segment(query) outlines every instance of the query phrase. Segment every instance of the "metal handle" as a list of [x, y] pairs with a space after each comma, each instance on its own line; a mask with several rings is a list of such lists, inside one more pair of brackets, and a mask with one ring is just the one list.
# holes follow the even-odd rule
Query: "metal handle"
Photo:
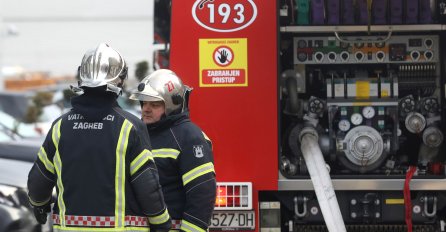
[[365, 41], [361, 40], [349, 40], [343, 39], [339, 36], [338, 32], [335, 31], [334, 33], [337, 40], [339, 40], [341, 42], [345, 43], [366, 42], [377, 43], [381, 43], [385, 42], [390, 39], [392, 35], [392, 31], [388, 31], [387, 37], [383, 38], [384, 39], [370, 40]]
[[[307, 212], [307, 204], [308, 198], [304, 196], [305, 197], [299, 197], [295, 196], [293, 200], [294, 200], [294, 207], [295, 215], [300, 218], [302, 218], [306, 216]], [[302, 209], [299, 209], [299, 203], [302, 203]]]
[[[428, 200], [430, 199], [426, 196], [425, 195], [422, 199], [424, 202], [424, 214], [428, 217], [434, 217], [436, 215], [437, 209], [437, 197], [433, 196], [431, 199], [433, 200], [431, 201]], [[430, 213], [428, 210], [428, 206], [429, 202], [432, 203], [432, 210]]]

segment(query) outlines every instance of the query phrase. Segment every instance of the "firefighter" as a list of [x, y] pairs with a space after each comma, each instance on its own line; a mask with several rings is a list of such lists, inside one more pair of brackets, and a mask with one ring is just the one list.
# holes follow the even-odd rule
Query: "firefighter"
[[210, 141], [200, 128], [192, 122], [189, 117], [188, 104], [189, 96], [192, 89], [182, 83], [181, 79], [171, 70], [161, 69], [154, 72], [142, 80], [137, 89], [129, 98], [140, 101], [142, 112], [142, 119], [147, 125], [153, 148], [152, 152], [160, 174], [160, 181], [166, 202], [172, 220], [172, 230], [200, 232], [207, 230], [213, 210], [216, 196], [216, 184], [212, 150]]
[[95, 49], [86, 52], [79, 67], [80, 81], [75, 90], [81, 91], [80, 95], [72, 98], [72, 109], [54, 121], [28, 177], [29, 200], [34, 209], [35, 217], [39, 223], [45, 224], [52, 200], [53, 187], [56, 186], [57, 193], [54, 202], [52, 218], [54, 231], [150, 231], [168, 231], [171, 227], [171, 220], [164, 201], [156, 167], [154, 162], [146, 127], [138, 118], [120, 108], [116, 101], [127, 75], [127, 66], [121, 55], [107, 44], [102, 43]]

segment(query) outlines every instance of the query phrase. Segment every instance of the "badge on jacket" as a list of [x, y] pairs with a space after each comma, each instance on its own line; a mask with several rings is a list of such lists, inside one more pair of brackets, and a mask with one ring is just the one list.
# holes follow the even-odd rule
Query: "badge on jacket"
[[204, 156], [203, 151], [203, 145], [194, 145], [193, 148], [195, 157], [200, 158], [202, 158]]

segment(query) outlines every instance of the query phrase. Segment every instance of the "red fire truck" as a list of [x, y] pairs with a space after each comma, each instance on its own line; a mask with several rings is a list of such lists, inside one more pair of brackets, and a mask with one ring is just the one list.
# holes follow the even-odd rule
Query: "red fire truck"
[[218, 195], [210, 230], [250, 230], [270, 232], [283, 231], [297, 232], [304, 231], [445, 231], [446, 204], [445, 143], [445, 52], [446, 30], [444, 17], [446, 3], [441, 0], [202, 0], [173, 0], [168, 4], [170, 31], [164, 42], [169, 43], [169, 67], [194, 89], [191, 100], [191, 116], [213, 140], [218, 187]]

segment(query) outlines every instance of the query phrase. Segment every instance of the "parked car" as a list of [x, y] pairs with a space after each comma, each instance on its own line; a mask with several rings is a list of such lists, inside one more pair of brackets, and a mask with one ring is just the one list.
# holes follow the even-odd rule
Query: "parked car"
[[47, 232], [52, 231], [50, 219], [45, 225], [38, 224], [33, 215], [33, 210], [29, 204], [27, 194], [27, 178], [30, 170], [36, 157], [42, 141], [38, 140], [26, 140], [21, 139], [17, 140], [12, 140], [5, 142], [0, 142], [0, 232]]
[[41, 231], [41, 227], [37, 223], [33, 215], [32, 210], [29, 205], [27, 197], [26, 183], [27, 175], [26, 171], [30, 170], [32, 163], [23, 161], [0, 158], [0, 171], [1, 169], [0, 178], [0, 232], [36, 232]]
[[[38, 152], [43, 141], [43, 138], [39, 139], [22, 139], [6, 141], [0, 142], [0, 158], [24, 161], [32, 163], [36, 160]], [[0, 169], [0, 175], [2, 175], [2, 169]]]
[[20, 137], [30, 137], [34, 138], [41, 137], [45, 135], [46, 131], [42, 131], [45, 129], [39, 127], [42, 126], [37, 123], [29, 124], [24, 123], [18, 120], [12, 116], [2, 111], [0, 111], [0, 129], [13, 131], [15, 133]]

